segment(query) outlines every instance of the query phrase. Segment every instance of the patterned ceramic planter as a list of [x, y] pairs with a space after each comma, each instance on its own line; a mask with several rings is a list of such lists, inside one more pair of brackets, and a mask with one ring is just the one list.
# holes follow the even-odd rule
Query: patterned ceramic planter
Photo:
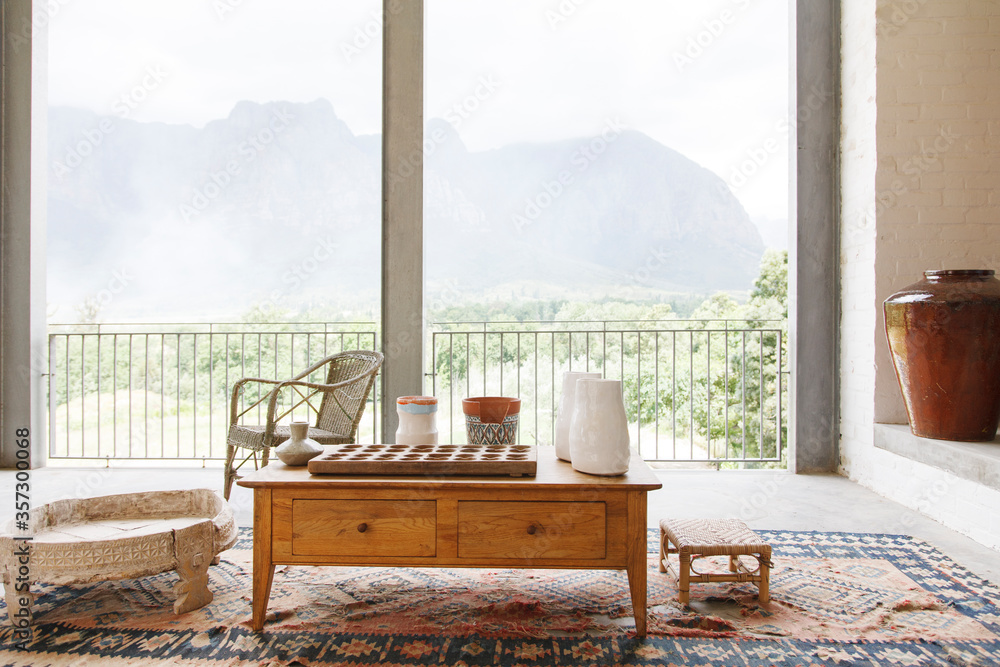
[[515, 444], [518, 425], [519, 410], [521, 401], [517, 398], [497, 397], [479, 397], [463, 399], [463, 410], [466, 420], [467, 440], [468, 444], [499, 444], [506, 445]]

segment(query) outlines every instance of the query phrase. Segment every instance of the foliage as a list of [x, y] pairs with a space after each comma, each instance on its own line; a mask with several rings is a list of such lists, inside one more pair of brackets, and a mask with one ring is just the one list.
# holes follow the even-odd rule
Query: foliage
[[[697, 444], [703, 459], [739, 461], [743, 459], [778, 459], [778, 440], [786, 442], [787, 426], [779, 404], [785, 391], [782, 366], [787, 358], [787, 253], [770, 252], [765, 255], [749, 301], [741, 303], [727, 293], [713, 294], [692, 311], [690, 319], [677, 319], [669, 305], [616, 301], [562, 304], [551, 322], [532, 323], [531, 327], [517, 326], [513, 314], [492, 309], [495, 325], [482, 320], [474, 328], [456, 323], [439, 323], [429, 356], [433, 359], [435, 390], [455, 400], [469, 393], [515, 392], [538, 406], [551, 406], [554, 420], [558, 380], [566, 370], [599, 370], [606, 378], [620, 379], [629, 420], [640, 429], [651, 429], [655, 437], [688, 438], [692, 452]], [[539, 442], [545, 442], [549, 428], [528, 409], [531, 432]], [[523, 387], [519, 381], [522, 376], [545, 379]], [[519, 378], [514, 385], [504, 379]]]
[[760, 272], [754, 283], [754, 288], [751, 294], [751, 302], [764, 303], [769, 301], [778, 303], [784, 306], [783, 316], [787, 317], [788, 272], [788, 252], [768, 249], [762, 258]]
[[[692, 458], [736, 461], [759, 458], [778, 459], [778, 440], [785, 441], [783, 364], [787, 358], [787, 253], [767, 252], [750, 296], [744, 303], [725, 293], [708, 296], [682, 318], [667, 301], [538, 302], [453, 304], [427, 315], [433, 326], [426, 353], [434, 391], [458, 420], [450, 429], [461, 434], [460, 397], [496, 393], [522, 397], [522, 440], [551, 444], [563, 371], [596, 369], [607, 378], [622, 380], [627, 415], [637, 434], [673, 441], [686, 440]], [[342, 349], [373, 348], [379, 344], [374, 323], [336, 322], [336, 315], [322, 314], [324, 323], [308, 325], [285, 321], [291, 314], [262, 306], [247, 313], [241, 325], [206, 325], [197, 331], [168, 326], [133, 328], [116, 335], [106, 324], [97, 333], [97, 325], [82, 324], [51, 338], [51, 388], [59, 429], [70, 429], [79, 435], [110, 427], [115, 437], [126, 441], [176, 438], [178, 443], [186, 441], [180, 431], [189, 428], [198, 437], [200, 420], [207, 420], [205, 441], [224, 433], [231, 384], [243, 376], [288, 377], [322, 357]], [[217, 443], [209, 455], [220, 456]]]
[[[325, 356], [347, 349], [371, 349], [378, 343], [371, 324], [357, 323], [338, 326], [253, 321], [238, 325], [207, 325], [194, 328], [177, 325], [135, 326], [124, 330], [116, 327], [76, 326], [50, 334], [50, 403], [54, 408], [54, 442], [62, 455], [119, 456], [122, 451], [161, 451], [170, 446], [176, 457], [223, 456], [228, 417], [228, 405], [233, 384], [242, 377], [286, 378], [297, 374]], [[251, 404], [260, 397], [257, 384], [243, 399]], [[282, 394], [280, 405], [291, 406], [294, 397]], [[249, 313], [250, 321], [262, 316], [258, 313]]]

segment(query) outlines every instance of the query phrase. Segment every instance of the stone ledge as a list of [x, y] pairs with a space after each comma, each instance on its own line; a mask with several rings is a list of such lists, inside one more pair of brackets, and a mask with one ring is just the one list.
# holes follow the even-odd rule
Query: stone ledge
[[914, 436], [908, 425], [884, 424], [874, 424], [874, 443], [876, 447], [915, 461], [943, 470], [956, 476], [1000, 491], [1000, 437], [992, 442], [978, 443], [938, 440]]

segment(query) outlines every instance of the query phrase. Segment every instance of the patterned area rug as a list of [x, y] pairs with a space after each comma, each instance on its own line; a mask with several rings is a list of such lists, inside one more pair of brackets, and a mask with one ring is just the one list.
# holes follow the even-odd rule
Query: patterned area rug
[[0, 664], [13, 666], [140, 665], [352, 665], [519, 665], [723, 665], [727, 666], [861, 665], [1000, 665], [1000, 590], [971, 574], [928, 545], [904, 536], [774, 531], [758, 531], [774, 548], [771, 605], [758, 605], [753, 586], [739, 584], [693, 585], [690, 609], [678, 605], [673, 577], [657, 572], [657, 534], [649, 531], [649, 638], [635, 639], [625, 572], [526, 570], [277, 567], [264, 634], [250, 630], [251, 543], [246, 530], [238, 543], [210, 573], [214, 602], [182, 617], [172, 614], [174, 573], [126, 581], [73, 586], [36, 585], [35, 637], [21, 650], [9, 625], [0, 629]]

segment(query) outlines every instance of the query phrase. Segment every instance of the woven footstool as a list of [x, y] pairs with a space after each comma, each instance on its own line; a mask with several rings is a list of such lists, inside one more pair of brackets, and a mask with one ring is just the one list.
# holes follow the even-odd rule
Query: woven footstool
[[[708, 583], [713, 582], [753, 582], [758, 586], [760, 603], [769, 602], [769, 574], [771, 566], [771, 546], [766, 544], [741, 521], [734, 519], [663, 519], [660, 523], [660, 558], [659, 571], [666, 572], [669, 565], [666, 555], [677, 552], [679, 559], [679, 570], [677, 574], [680, 603], [688, 605], [690, 582]], [[719, 573], [700, 573], [692, 570], [692, 564], [699, 557], [729, 555], [729, 572]], [[757, 567], [749, 570], [740, 560], [739, 556], [753, 556], [757, 561]]]

